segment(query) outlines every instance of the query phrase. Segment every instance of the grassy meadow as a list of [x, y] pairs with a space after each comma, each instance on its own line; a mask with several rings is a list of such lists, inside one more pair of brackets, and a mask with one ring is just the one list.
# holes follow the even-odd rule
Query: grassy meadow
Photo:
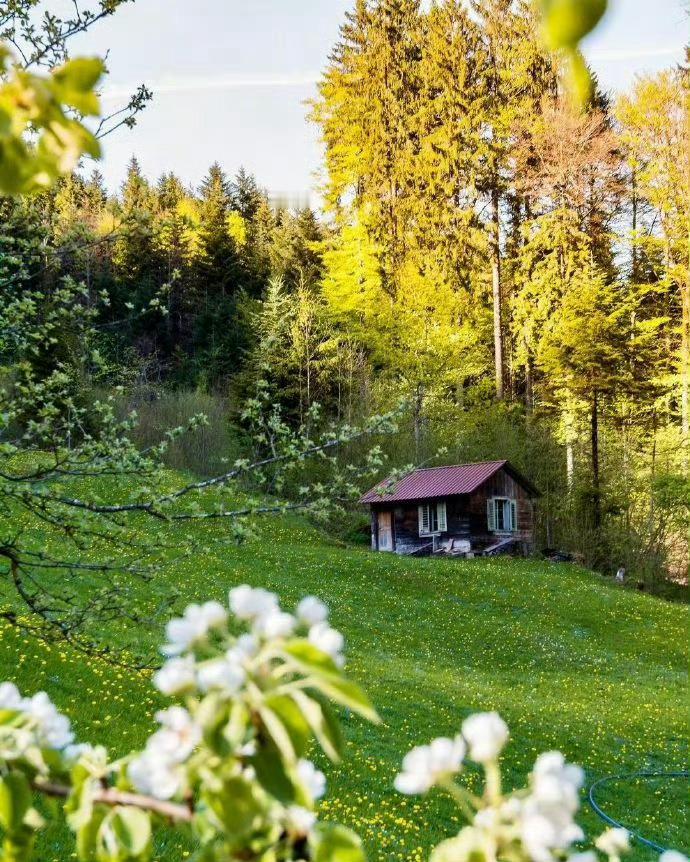
[[[371, 860], [423, 860], [434, 842], [457, 829], [456, 815], [444, 797], [406, 798], [396, 793], [391, 783], [406, 750], [437, 735], [454, 735], [465, 715], [478, 710], [498, 710], [511, 727], [512, 739], [503, 760], [508, 784], [522, 785], [537, 753], [556, 747], [585, 768], [588, 783], [611, 773], [683, 769], [687, 761], [687, 609], [643, 594], [615, 587], [610, 581], [577, 567], [535, 561], [403, 559], [346, 546], [328, 538], [295, 516], [263, 520], [257, 537], [242, 546], [213, 547], [199, 559], [172, 562], [156, 577], [156, 593], [175, 588], [182, 604], [214, 598], [223, 602], [230, 586], [245, 582], [275, 590], [289, 609], [306, 593], [315, 593], [331, 606], [333, 623], [347, 635], [349, 673], [364, 685], [384, 719], [379, 728], [345, 715], [348, 757], [335, 769], [325, 764], [329, 788], [321, 807], [324, 816], [345, 822], [363, 834]], [[45, 644], [19, 630], [0, 623], [0, 679], [14, 679], [26, 694], [43, 688], [73, 720], [79, 739], [105, 742], [115, 755], [142, 743], [152, 728], [154, 712], [163, 701], [150, 686], [149, 673], [129, 671], [78, 654], [66, 646]], [[610, 814], [660, 844], [688, 851], [687, 781], [653, 782], [628, 781], [606, 786], [598, 798]], [[115, 645], [134, 638], [142, 651], [161, 642], [164, 620], [136, 631], [123, 620], [101, 631], [102, 637]], [[38, 858], [48, 862], [69, 860], [72, 850], [69, 834], [59, 828], [44, 835]], [[179, 860], [190, 852], [178, 838], [169, 847], [164, 837], [158, 847], [160, 859]], [[585, 803], [581, 820], [590, 834], [600, 831], [603, 825]], [[637, 847], [633, 859], [654, 859], [653, 853]], [[197, 529], [223, 532], [222, 522]], [[468, 771], [466, 779], [476, 785], [478, 774]]]

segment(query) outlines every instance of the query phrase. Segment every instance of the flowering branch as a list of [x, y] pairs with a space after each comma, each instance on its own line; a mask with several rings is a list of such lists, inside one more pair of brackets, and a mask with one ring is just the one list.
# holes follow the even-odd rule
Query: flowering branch
[[339, 704], [375, 722], [379, 718], [361, 689], [344, 675], [344, 636], [328, 624], [328, 608], [314, 596], [305, 597], [291, 614], [281, 609], [276, 594], [244, 585], [230, 590], [227, 607], [215, 601], [189, 606], [182, 617], [169, 620], [162, 652], [167, 660], [152, 678], [156, 689], [174, 702], [156, 714], [158, 725], [142, 750], [110, 762], [104, 747], [75, 744], [69, 720], [57, 711], [44, 692], [25, 699], [10, 682], [0, 684], [0, 827], [5, 831], [5, 857], [20, 862], [28, 861], [34, 834], [44, 822], [30, 805], [32, 791], [63, 800], [67, 822], [76, 834], [78, 855], [82, 860], [145, 862], [149, 857], [154, 828], [189, 825], [200, 842], [199, 856], [208, 859], [338, 860], [343, 852], [350, 862], [365, 862], [358, 836], [341, 826], [318, 822], [314, 802], [325, 793], [326, 777], [304, 756], [313, 738], [332, 761], [340, 758], [343, 746], [337, 719], [329, 704]]

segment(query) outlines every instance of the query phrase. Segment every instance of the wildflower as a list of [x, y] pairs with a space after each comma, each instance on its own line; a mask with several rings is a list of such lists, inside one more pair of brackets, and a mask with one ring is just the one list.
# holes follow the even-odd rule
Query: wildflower
[[171, 696], [195, 688], [195, 665], [192, 656], [169, 659], [153, 676], [153, 682], [156, 688], [165, 695]]
[[469, 717], [462, 723], [462, 734], [469, 747], [469, 758], [478, 763], [484, 763], [495, 761], [509, 738], [509, 732], [506, 724], [496, 712], [475, 713]]
[[296, 610], [296, 615], [299, 621], [308, 626], [312, 626], [324, 622], [328, 616], [328, 608], [321, 600], [314, 596], [307, 596], [300, 601]]
[[326, 780], [324, 774], [316, 768], [310, 760], [304, 759], [300, 759], [297, 764], [297, 774], [299, 779], [305, 787], [312, 799], [317, 799], [324, 795], [326, 787]]
[[295, 618], [290, 614], [277, 610], [273, 610], [268, 613], [258, 617], [255, 623], [254, 630], [256, 633], [270, 640], [272, 639], [289, 637], [294, 631], [296, 624]]
[[338, 667], [343, 667], [345, 663], [345, 658], [343, 654], [344, 644], [344, 638], [342, 634], [334, 628], [330, 627], [327, 623], [322, 622], [314, 625], [310, 628], [308, 636], [309, 642], [326, 654], [330, 656]]
[[454, 739], [442, 737], [436, 739], [428, 745], [413, 748], [405, 757], [402, 764], [403, 770], [396, 776], [395, 787], [399, 792], [409, 795], [425, 793], [433, 786], [452, 776], [461, 770], [466, 748], [462, 738], [458, 736]]
[[246, 678], [246, 673], [238, 662], [226, 659], [217, 659], [200, 665], [197, 670], [197, 681], [201, 691], [206, 692], [212, 689], [222, 689], [230, 694], [234, 694], [240, 689]]
[[607, 830], [598, 837], [595, 842], [595, 846], [601, 851], [612, 858], [618, 858], [622, 853], [626, 852], [630, 849], [629, 834], [626, 829], [619, 827], [615, 827]]
[[234, 615], [241, 620], [252, 621], [273, 611], [279, 610], [278, 598], [275, 593], [270, 592], [262, 588], [253, 588], [245, 584], [229, 590], [229, 604]]

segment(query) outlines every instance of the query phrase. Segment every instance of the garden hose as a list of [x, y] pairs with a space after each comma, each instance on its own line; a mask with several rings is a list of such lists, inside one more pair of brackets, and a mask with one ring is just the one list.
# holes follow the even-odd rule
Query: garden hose
[[626, 829], [631, 837], [636, 841], [647, 846], [660, 853], [664, 852], [668, 849], [646, 838], [615, 820], [604, 812], [596, 802], [594, 792], [597, 787], [606, 783], [624, 780], [655, 778], [690, 778], [690, 771], [678, 771], [676, 772], [641, 772], [613, 775], [600, 778], [590, 786], [588, 796], [590, 805], [598, 816], [611, 826]]

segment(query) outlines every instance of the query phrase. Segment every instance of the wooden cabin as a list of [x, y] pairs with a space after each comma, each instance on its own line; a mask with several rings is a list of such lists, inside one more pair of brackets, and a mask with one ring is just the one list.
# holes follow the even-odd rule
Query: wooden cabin
[[527, 554], [533, 552], [535, 539], [535, 504], [540, 491], [507, 460], [418, 469], [399, 479], [388, 479], [374, 487], [361, 498], [360, 502], [369, 506], [371, 513], [371, 544], [373, 550], [417, 555], [440, 554], [467, 556], [513, 553]]

